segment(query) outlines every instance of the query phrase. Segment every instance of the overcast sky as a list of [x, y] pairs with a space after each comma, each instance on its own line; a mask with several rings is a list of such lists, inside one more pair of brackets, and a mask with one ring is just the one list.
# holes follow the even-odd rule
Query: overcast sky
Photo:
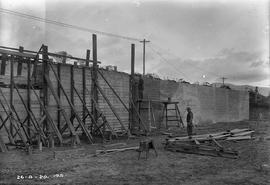
[[[146, 73], [157, 73], [160, 77], [181, 78], [191, 82], [221, 82], [221, 77], [229, 78], [225, 82], [237, 84], [245, 84], [263, 86], [270, 86], [269, 47], [269, 2], [265, 0], [247, 0], [243, 1], [231, 0], [185, 0], [159, 1], [143, 0], [107, 1], [82, 0], [0, 0], [0, 7], [6, 9], [92, 29], [140, 39], [144, 38], [151, 41], [146, 46]], [[74, 56], [85, 57], [86, 49], [91, 49], [91, 33], [44, 23], [0, 12], [0, 45], [15, 47], [22, 46], [26, 49], [38, 50], [42, 43], [47, 44], [50, 52], [65, 51]], [[142, 44], [138, 42], [101, 35], [97, 33], [98, 41], [98, 59], [105, 65], [117, 65], [120, 71], [130, 72], [130, 43], [136, 43], [136, 72], [142, 73]]]

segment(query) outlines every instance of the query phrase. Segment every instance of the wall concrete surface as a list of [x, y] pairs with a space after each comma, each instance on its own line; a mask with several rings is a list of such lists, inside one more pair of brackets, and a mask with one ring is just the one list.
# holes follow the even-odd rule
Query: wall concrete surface
[[[144, 89], [144, 96], [149, 97], [156, 97], [154, 98], [162, 101], [167, 100], [169, 96], [172, 101], [176, 101], [179, 102], [178, 107], [180, 110], [180, 112], [185, 125], [186, 123], [185, 119], [187, 114], [186, 109], [189, 106], [194, 114], [194, 124], [206, 124], [220, 122], [230, 122], [244, 120], [249, 119], [249, 96], [248, 92], [232, 90], [225, 89], [206, 86], [203, 86], [177, 82], [168, 80], [159, 80], [155, 79], [145, 78]], [[155, 111], [156, 120], [161, 121], [162, 114], [162, 105]], [[144, 119], [148, 119], [145, 115]]]

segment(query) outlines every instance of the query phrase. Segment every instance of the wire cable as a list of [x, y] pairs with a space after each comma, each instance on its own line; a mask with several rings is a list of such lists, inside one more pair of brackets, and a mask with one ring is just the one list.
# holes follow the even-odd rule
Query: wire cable
[[[185, 64], [192, 65], [193, 68], [197, 68], [200, 72], [203, 72], [209, 75], [209, 74], [218, 78], [220, 78], [220, 75], [217, 74], [206, 70], [200, 67], [193, 65], [190, 63], [186, 62]], [[180, 59], [180, 57], [176, 55], [175, 54], [163, 49], [155, 44], [154, 45], [151, 41], [150, 45], [151, 44], [156, 47], [158, 47], [163, 50], [169, 55]]]
[[179, 74], [183, 76], [190, 81], [193, 81], [191, 79], [186, 76], [188, 75], [186, 75], [182, 72], [181, 72], [178, 70], [176, 69], [180, 67], [177, 67], [171, 63], [166, 59], [162, 56], [162, 54], [157, 51], [150, 45], [149, 44], [150, 49], [161, 58], [164, 62], [168, 63], [170, 67], [173, 67], [171, 68]]
[[6, 9], [2, 8], [0, 8], [0, 13], [10, 14], [12, 15], [21, 17], [38, 21], [50, 24], [54, 24], [55, 25], [64, 27], [69, 28], [75, 29], [92, 33], [94, 33], [107, 36], [123, 39], [128, 40], [135, 41], [139, 42], [141, 39], [125, 36], [120, 35], [107, 32], [100, 31], [93, 29], [91, 29], [74, 25], [61, 22], [47, 19], [31, 15], [19, 12]]

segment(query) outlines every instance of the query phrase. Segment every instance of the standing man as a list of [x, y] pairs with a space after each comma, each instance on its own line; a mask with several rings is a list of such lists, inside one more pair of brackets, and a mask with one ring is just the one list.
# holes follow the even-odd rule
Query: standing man
[[192, 137], [193, 122], [193, 114], [190, 107], [186, 107], [188, 108], [186, 109], [188, 113], [186, 118], [187, 124], [187, 133], [189, 137], [190, 140]]

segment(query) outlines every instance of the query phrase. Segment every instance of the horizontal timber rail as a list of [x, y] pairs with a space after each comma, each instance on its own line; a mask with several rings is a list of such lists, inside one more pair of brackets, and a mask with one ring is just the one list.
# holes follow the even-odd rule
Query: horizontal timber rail
[[[93, 64], [93, 60], [89, 60], [87, 59], [81, 58], [70, 56], [63, 55], [54, 53], [47, 52], [49, 53], [46, 53], [47, 55], [57, 57], [61, 57], [77, 60], [88, 62], [92, 62]], [[19, 52], [12, 52], [10, 51], [10, 54], [21, 56], [31, 58], [35, 58], [35, 55], [21, 53]], [[18, 48], [14, 48], [10, 47], [0, 46], [0, 48], [4, 49], [6, 50], [0, 50], [0, 53], [9, 50], [20, 51], [19, 50]], [[43, 52], [38, 52], [30, 50], [24, 50], [22, 51], [26, 53], [39, 54], [43, 54]], [[97, 63], [101, 63], [99, 60]]]

